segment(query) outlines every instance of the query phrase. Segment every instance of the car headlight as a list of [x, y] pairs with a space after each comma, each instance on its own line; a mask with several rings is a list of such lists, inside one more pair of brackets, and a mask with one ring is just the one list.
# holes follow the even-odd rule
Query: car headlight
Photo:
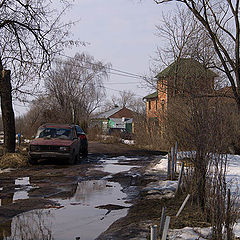
[[70, 147], [62, 146], [63, 147], [59, 147], [59, 151], [65, 152], [69, 152], [70, 151]]
[[30, 151], [40, 151], [40, 146], [36, 145], [30, 145]]

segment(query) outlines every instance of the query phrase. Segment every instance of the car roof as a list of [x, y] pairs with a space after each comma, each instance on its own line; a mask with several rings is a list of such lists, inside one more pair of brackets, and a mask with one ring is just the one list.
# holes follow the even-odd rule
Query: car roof
[[65, 124], [51, 123], [48, 123], [41, 125], [40, 128], [60, 128], [71, 129], [72, 127], [73, 126], [69, 124]]
[[80, 132], [85, 134], [83, 130], [79, 125], [75, 125], [76, 129], [78, 133]]

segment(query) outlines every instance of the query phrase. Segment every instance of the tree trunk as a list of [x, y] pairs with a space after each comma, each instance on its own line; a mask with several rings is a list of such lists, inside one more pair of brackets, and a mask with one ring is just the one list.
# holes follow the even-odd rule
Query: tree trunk
[[10, 70], [5, 70], [1, 69], [1, 63], [0, 65], [0, 90], [1, 104], [2, 118], [4, 134], [4, 149], [5, 153], [9, 152], [11, 153], [15, 152], [15, 144], [16, 146], [15, 140], [16, 136], [15, 135], [15, 122], [14, 113], [12, 105], [11, 84], [11, 74]]
[[195, 169], [195, 174], [194, 172], [196, 187], [198, 188], [196, 189], [197, 197], [198, 201], [202, 211], [203, 213], [205, 210], [206, 192], [206, 169], [204, 155], [200, 154], [201, 151], [196, 150]]

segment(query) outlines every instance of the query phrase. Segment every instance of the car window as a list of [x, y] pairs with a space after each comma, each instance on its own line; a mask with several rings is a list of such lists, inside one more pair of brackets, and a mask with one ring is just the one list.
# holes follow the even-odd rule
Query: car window
[[37, 133], [36, 138], [52, 138], [67, 139], [71, 139], [72, 137], [72, 133], [71, 129], [59, 128], [40, 128]]
[[84, 133], [84, 132], [79, 126], [75, 126], [77, 133]]

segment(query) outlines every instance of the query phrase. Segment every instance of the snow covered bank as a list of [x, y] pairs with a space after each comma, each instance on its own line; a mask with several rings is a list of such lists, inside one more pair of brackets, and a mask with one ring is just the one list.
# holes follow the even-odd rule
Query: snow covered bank
[[197, 240], [195, 239], [202, 240], [209, 239], [209, 238], [211, 235], [211, 228], [198, 228], [186, 227], [182, 229], [175, 229], [171, 230], [171, 228], [168, 233], [168, 239], [171, 240]]
[[[227, 182], [231, 188], [231, 191], [236, 194], [239, 194], [238, 189], [240, 189], [240, 155], [232, 155], [228, 154], [227, 157], [228, 162], [227, 169]], [[203, 240], [208, 238], [208, 236], [211, 232], [211, 228], [195, 228], [185, 227], [187, 228], [179, 229], [169, 230], [169, 239], [176, 239], [180, 240], [183, 239], [192, 240], [199, 239]], [[174, 195], [174, 188], [176, 185], [176, 181], [163, 181], [159, 182], [156, 182], [148, 185], [146, 188], [149, 194], [154, 193], [162, 194], [169, 197], [169, 193], [172, 192], [172, 198]], [[147, 170], [148, 173], [167, 172], [168, 156], [164, 156], [166, 157], [161, 157], [157, 163]], [[234, 233], [236, 237], [240, 237], [240, 220], [234, 227]], [[182, 152], [177, 154], [178, 159], [188, 156], [194, 156], [190, 153]]]

